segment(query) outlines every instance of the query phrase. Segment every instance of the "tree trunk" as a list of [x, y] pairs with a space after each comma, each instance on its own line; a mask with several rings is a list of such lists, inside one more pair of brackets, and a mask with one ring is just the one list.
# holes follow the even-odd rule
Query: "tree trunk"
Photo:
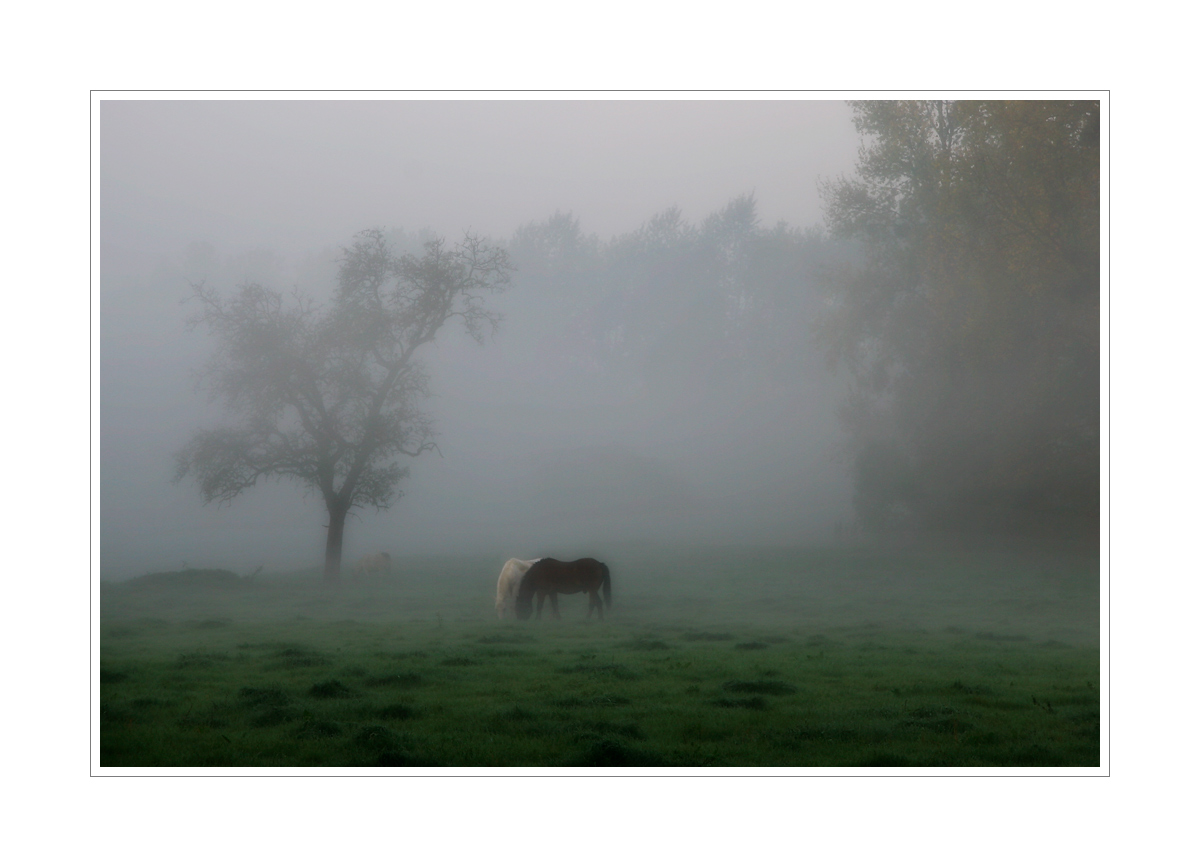
[[330, 505], [325, 561], [324, 580], [328, 583], [336, 583], [340, 581], [343, 535], [348, 510]]

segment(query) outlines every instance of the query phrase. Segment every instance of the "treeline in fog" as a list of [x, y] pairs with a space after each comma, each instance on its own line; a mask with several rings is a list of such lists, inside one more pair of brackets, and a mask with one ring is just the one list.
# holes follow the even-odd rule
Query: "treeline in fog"
[[[674, 209], [652, 217], [636, 230], [604, 242], [581, 233], [579, 219], [560, 213], [522, 227], [506, 245], [467, 235], [460, 240], [366, 229], [339, 253], [334, 291], [324, 304], [250, 281], [227, 295], [202, 280], [192, 283], [193, 323], [210, 331], [218, 343], [203, 380], [237, 423], [200, 431], [177, 453], [176, 480], [195, 479], [206, 502], [230, 503], [265, 479], [290, 478], [321, 497], [327, 515], [326, 577], [338, 578], [347, 517], [367, 509], [388, 510], [401, 498], [412, 460], [436, 451], [442, 423], [452, 429], [462, 419], [436, 419], [425, 408], [438, 380], [438, 365], [426, 363], [422, 347], [458, 327], [484, 346], [505, 321], [521, 350], [503, 361], [507, 402], [524, 430], [551, 432], [546, 443], [536, 444], [526, 471], [508, 486], [508, 511], [541, 528], [537, 545], [562, 539], [675, 538], [793, 542], [804, 534], [802, 506], [825, 509], [811, 532], [826, 532], [831, 521], [822, 494], [838, 487], [831, 457], [834, 387], [813, 341], [822, 275], [831, 269], [836, 247], [815, 232], [759, 225], [754, 197], [746, 194], [693, 226]], [[472, 410], [492, 420], [486, 437], [503, 439], [504, 422], [477, 401]], [[506, 472], [499, 462], [480, 469], [482, 496]], [[500, 293], [517, 296], [500, 314]], [[593, 425], [607, 425], [604, 437], [589, 436]], [[447, 390], [461, 395], [466, 385], [452, 380]], [[805, 472], [806, 465], [824, 465], [824, 473]]]
[[[228, 253], [198, 239], [154, 276], [163, 297], [190, 294], [187, 316], [205, 342], [206, 362], [188, 360], [215, 403], [203, 418], [178, 388], [143, 363], [135, 376], [110, 362], [128, 350], [110, 339], [104, 348], [106, 449], [131, 451], [135, 416], [121, 411], [135, 384], [144, 395], [175, 388], [185, 409], [171, 427], [176, 481], [198, 484], [205, 502], [234, 504], [265, 480], [295, 482], [322, 508], [326, 577], [337, 577], [344, 542], [350, 557], [381, 549], [501, 547], [511, 556], [615, 541], [808, 545], [836, 540], [1001, 535], [1005, 537], [1093, 537], [1099, 526], [1099, 106], [1094, 102], [886, 101], [852, 103], [854, 122], [863, 141], [856, 172], [820, 182], [826, 226], [800, 227], [760, 220], [755, 191], [734, 197], [713, 213], [687, 217], [678, 207], [650, 214], [629, 230], [604, 237], [587, 231], [588, 210], [559, 210], [520, 225], [509, 237], [368, 225], [294, 262], [254, 247]], [[246, 537], [246, 551], [265, 551], [286, 535], [294, 552], [301, 521], [318, 533], [316, 512], [273, 506], [254, 516], [258, 538]], [[136, 502], [146, 471], [108, 472], [106, 502]], [[136, 299], [109, 293], [107, 328], [126, 328]]]
[[1100, 337], [1100, 116], [1097, 102], [981, 101], [886, 102], [855, 103], [855, 122], [865, 141], [856, 177], [826, 184], [827, 218], [834, 235], [859, 241], [864, 257], [838, 274], [821, 335], [830, 355], [850, 376], [851, 390], [841, 409], [852, 460], [856, 512], [870, 529], [1094, 537], [1099, 531], [1100, 481], [1099, 341]]

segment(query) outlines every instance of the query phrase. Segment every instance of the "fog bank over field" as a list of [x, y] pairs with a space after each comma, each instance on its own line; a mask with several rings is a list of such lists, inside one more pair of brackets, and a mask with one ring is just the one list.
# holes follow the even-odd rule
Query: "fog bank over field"
[[292, 481], [262, 483], [227, 506], [205, 505], [191, 478], [173, 485], [174, 456], [200, 427], [217, 427], [229, 416], [192, 383], [216, 345], [204, 329], [186, 330], [188, 286], [201, 282], [228, 295], [248, 281], [328, 302], [338, 282], [338, 259], [360, 230], [381, 227], [396, 251], [419, 255], [432, 234], [454, 245], [472, 230], [508, 252], [517, 269], [506, 292], [484, 299], [504, 320], [479, 346], [451, 322], [420, 354], [433, 394], [422, 406], [435, 423], [438, 450], [410, 460], [403, 495], [389, 511], [362, 510], [346, 525], [346, 561], [378, 549], [403, 554], [478, 551], [524, 557], [643, 540], [673, 544], [799, 544], [829, 541], [854, 512], [836, 411], [843, 386], [826, 367], [810, 328], [822, 301], [819, 274], [837, 258], [825, 239], [807, 230], [822, 220], [816, 180], [852, 171], [859, 144], [848, 107], [842, 102], [309, 102], [104, 102], [100, 111], [100, 513], [102, 577], [117, 578], [187, 565], [250, 571], [316, 567], [325, 553], [324, 504]]

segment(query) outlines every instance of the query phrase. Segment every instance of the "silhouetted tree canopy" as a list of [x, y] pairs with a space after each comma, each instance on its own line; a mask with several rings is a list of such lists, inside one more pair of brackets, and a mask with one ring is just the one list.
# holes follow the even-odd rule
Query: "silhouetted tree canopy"
[[1100, 120], [1097, 102], [977, 101], [853, 102], [857, 127], [864, 139], [856, 176], [825, 185], [827, 218], [835, 235], [860, 241], [865, 256], [837, 277], [823, 333], [830, 360], [850, 372], [854, 389], [842, 408], [856, 474], [856, 505], [862, 521], [877, 528], [907, 527], [946, 531], [1097, 532], [1099, 524]]
[[246, 284], [228, 299], [203, 283], [193, 285], [193, 298], [200, 307], [189, 323], [204, 326], [217, 338], [218, 348], [202, 374], [214, 397], [221, 399], [237, 423], [197, 433], [177, 455], [176, 481], [193, 476], [206, 502], [229, 502], [264, 478], [292, 478], [321, 494], [329, 515], [325, 569], [326, 580], [336, 580], [339, 574], [345, 517], [359, 507], [390, 508], [409, 469], [399, 461], [435, 449], [433, 421], [420, 411], [421, 399], [428, 396], [428, 378], [415, 353], [447, 324], [458, 321], [479, 343], [500, 321], [484, 304], [484, 296], [507, 287], [512, 269], [506, 253], [469, 234], [453, 247], [438, 237], [425, 243], [423, 255], [395, 255], [379, 229], [359, 233], [340, 261], [338, 286], [331, 304], [322, 308], [298, 293], [290, 298], [258, 284]]

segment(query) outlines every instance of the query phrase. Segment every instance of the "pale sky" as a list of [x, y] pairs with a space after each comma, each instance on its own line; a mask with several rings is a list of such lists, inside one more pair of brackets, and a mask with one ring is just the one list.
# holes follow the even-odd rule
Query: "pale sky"
[[806, 226], [821, 220], [816, 179], [853, 171], [858, 139], [843, 101], [380, 101], [104, 101], [101, 106], [101, 198], [108, 240], [139, 246], [153, 240], [177, 243], [196, 234], [229, 233], [241, 243], [307, 247], [336, 243], [369, 224], [454, 233], [467, 228], [492, 236], [507, 236], [521, 224], [563, 210], [581, 217], [583, 231], [604, 237], [630, 230], [661, 209], [677, 205], [688, 219], [698, 220], [739, 194], [755, 192], [763, 221]]

